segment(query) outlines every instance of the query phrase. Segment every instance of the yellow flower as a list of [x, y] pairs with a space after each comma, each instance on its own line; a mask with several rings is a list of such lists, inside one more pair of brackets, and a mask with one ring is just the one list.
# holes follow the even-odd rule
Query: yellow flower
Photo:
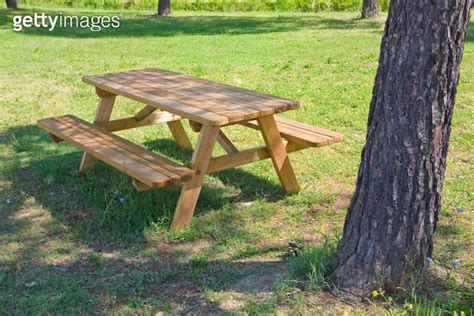
[[465, 315], [464, 311], [460, 311], [460, 316], [465, 316]]
[[413, 304], [407, 303], [404, 305], [405, 309], [406, 309], [410, 311], [413, 310]]
[[374, 290], [375, 291], [371, 291], [373, 292], [371, 293], [373, 298], [377, 297], [378, 296], [378, 292]]

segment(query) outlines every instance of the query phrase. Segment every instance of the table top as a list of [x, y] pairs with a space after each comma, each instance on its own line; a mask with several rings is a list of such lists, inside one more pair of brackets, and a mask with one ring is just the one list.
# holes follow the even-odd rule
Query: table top
[[255, 119], [259, 117], [299, 108], [299, 102], [297, 101], [275, 96], [189, 76], [166, 70], [154, 68], [136, 70], [83, 77], [83, 81], [96, 87], [114, 94], [123, 96], [137, 101], [181, 116], [206, 125], [220, 126]]

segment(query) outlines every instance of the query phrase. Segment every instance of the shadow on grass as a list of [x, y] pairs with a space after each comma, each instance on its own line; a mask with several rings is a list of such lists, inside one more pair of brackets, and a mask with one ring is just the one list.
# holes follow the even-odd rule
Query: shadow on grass
[[[238, 200], [253, 200], [257, 198], [261, 198], [267, 201], [273, 202], [283, 198], [283, 192], [281, 186], [268, 181], [254, 174], [237, 169], [231, 169], [211, 174], [220, 180], [223, 184], [238, 187], [241, 192]], [[192, 153], [191, 151], [184, 151], [180, 149], [172, 139], [158, 139], [151, 141], [147, 141], [143, 144], [148, 150], [156, 151], [181, 162], [186, 163], [191, 161]]]
[[[15, 154], [9, 158], [2, 157], [0, 163], [6, 168], [3, 181], [10, 183], [0, 193], [0, 239], [7, 248], [18, 243], [22, 246], [9, 251], [10, 258], [0, 257], [0, 314], [90, 314], [107, 309], [127, 308], [142, 310], [154, 305], [159, 310], [179, 311], [186, 313], [229, 313], [228, 307], [206, 299], [208, 293], [228, 291], [250, 296], [271, 291], [287, 277], [287, 264], [285, 260], [256, 261], [248, 260], [244, 262], [228, 261], [189, 260], [190, 254], [180, 252], [165, 243], [149, 245], [145, 242], [144, 232], [157, 223], [166, 229], [180, 192], [180, 187], [176, 186], [139, 193], [134, 191], [129, 178], [100, 162], [90, 171], [80, 173], [76, 170], [82, 154], [65, 143], [52, 144], [44, 131], [34, 125], [10, 128], [0, 135], [0, 140], [12, 148]], [[198, 205], [196, 214], [217, 210], [210, 224], [218, 233], [246, 238], [247, 232], [236, 226], [232, 218], [234, 212], [220, 209], [242, 198], [249, 199], [248, 195], [225, 196], [225, 189], [205, 185]], [[246, 172], [235, 170], [217, 175], [230, 184], [249, 188], [241, 190], [251, 192], [251, 186], [261, 186], [277, 192], [279, 187]], [[189, 160], [190, 152], [181, 153], [170, 139], [147, 143], [147, 147], [159, 150], [181, 161]], [[58, 256], [63, 259], [52, 264], [39, 259]], [[250, 252], [240, 255], [238, 260], [255, 254]], [[63, 245], [54, 245], [63, 239], [70, 241]], [[117, 201], [122, 196], [127, 200], [123, 205]], [[203, 251], [215, 252], [212, 246]], [[271, 197], [278, 198], [278, 192]]]
[[[236, 293], [239, 300], [243, 294], [253, 299], [258, 294], [266, 295], [276, 290], [279, 285], [286, 280], [288, 267], [286, 260], [231, 262], [222, 261], [190, 262], [183, 262], [174, 254], [159, 250], [138, 263], [132, 262], [125, 258], [106, 256], [100, 253], [85, 254], [72, 260], [55, 264], [29, 264], [27, 269], [15, 262], [4, 264], [0, 270], [0, 314], [94, 314], [126, 308], [143, 312], [149, 305], [154, 306], [153, 312], [164, 311], [187, 314], [229, 314], [235, 306], [227, 306], [212, 298], [212, 293]], [[28, 256], [27, 251], [35, 251], [30, 249], [23, 252], [22, 256]]]
[[[469, 23], [468, 31], [466, 41], [474, 42], [474, 22], [470, 22], [472, 23]], [[471, 15], [474, 16], [474, 11], [472, 11]]]
[[469, 273], [460, 278], [461, 280], [456, 281], [440, 274], [441, 267], [431, 267], [423, 277], [416, 285], [416, 292], [407, 292], [401, 295], [400, 299], [411, 300], [416, 307], [416, 313], [420, 315], [436, 315], [455, 314], [462, 311], [472, 311], [474, 307], [474, 288], [469, 283]]
[[[121, 26], [116, 29], [109, 28], [98, 32], [93, 32], [88, 29], [72, 28], [57, 28], [51, 32], [42, 28], [25, 28], [21, 34], [32, 35], [83, 38], [130, 37], [157, 36], [161, 37], [185, 35], [219, 35], [223, 34], [231, 35], [273, 33], [278, 32], [291, 32], [303, 29], [323, 30], [330, 29], [364, 29], [376, 31], [380, 31], [383, 22], [375, 20], [347, 19], [335, 19], [323, 17], [317, 15], [311, 16], [232, 16], [204, 15], [163, 17], [136, 15], [138, 16], [126, 15], [121, 18]], [[15, 11], [0, 10], [0, 28], [11, 28], [12, 18]], [[100, 13], [91, 11], [89, 15], [96, 15]], [[58, 12], [47, 12], [53, 16]], [[28, 12], [20, 12], [24, 15]], [[81, 12], [82, 16], [86, 14]]]
[[453, 236], [458, 235], [460, 232], [460, 228], [454, 225], [456, 224], [452, 223], [448, 223], [444, 224], [438, 223], [437, 226], [436, 233], [444, 237]]
[[[10, 128], [0, 135], [2, 143], [11, 145], [15, 154], [11, 159], [2, 158], [1, 164], [8, 166], [4, 180], [12, 185], [0, 193], [0, 242], [11, 251], [11, 257], [0, 257], [0, 314], [93, 314], [106, 311], [115, 312], [126, 308], [142, 311], [150, 309], [154, 312], [161, 310], [189, 314], [230, 314], [234, 306], [221, 297], [232, 293], [250, 298], [274, 292], [287, 279], [288, 261], [276, 259], [252, 260], [252, 256], [267, 252], [284, 251], [281, 244], [262, 249], [248, 249], [228, 259], [211, 260], [175, 249], [164, 243], [149, 245], [143, 242], [143, 230], [160, 221], [166, 226], [179, 194], [179, 187], [173, 187], [136, 194], [127, 177], [102, 164], [87, 172], [79, 174], [76, 170], [82, 154], [66, 144], [51, 144], [44, 131], [33, 125]], [[204, 199], [199, 204], [201, 213], [217, 209], [214, 228], [224, 234], [235, 234], [245, 239], [247, 233], [234, 224], [231, 217], [233, 212], [219, 210], [239, 197], [223, 197], [224, 190], [206, 186], [203, 191]], [[158, 150], [181, 161], [189, 160], [190, 153], [181, 153], [169, 139], [145, 143], [147, 147]], [[462, 295], [451, 310], [466, 310], [472, 293], [467, 287], [461, 286], [454, 292]], [[247, 175], [239, 170], [231, 170], [229, 176], [225, 173], [217, 175], [232, 183]], [[70, 239], [70, 231], [76, 237], [71, 244], [54, 244], [63, 239]], [[207, 248], [198, 250], [199, 254], [216, 251], [211, 243]], [[256, 178], [243, 186], [255, 187], [260, 179]], [[53, 216], [36, 210], [39, 204]], [[117, 201], [119, 197], [125, 197], [127, 202], [122, 205]], [[114, 239], [104, 231], [116, 236], [117, 246]], [[260, 310], [262, 314], [273, 310]], [[437, 306], [444, 306], [441, 300]], [[106, 213], [107, 205], [112, 205]]]
[[[1, 163], [6, 166], [5, 179], [11, 183], [11, 188], [1, 195], [12, 197], [12, 203], [3, 205], [8, 211], [2, 210], [2, 218], [8, 218], [19, 210], [28, 200], [32, 199], [49, 211], [59, 222], [68, 226], [79, 240], [84, 240], [95, 243], [100, 236], [108, 241], [137, 242], [142, 241], [146, 230], [157, 225], [166, 231], [171, 220], [182, 186], [173, 186], [139, 193], [132, 187], [130, 178], [111, 167], [99, 161], [94, 169], [79, 173], [78, 168], [82, 154], [65, 142], [57, 144], [52, 143], [45, 132], [35, 125], [29, 125], [11, 128], [0, 135], [0, 139], [6, 144], [10, 144], [16, 154], [10, 159], [2, 158]], [[247, 172], [235, 169], [214, 174], [203, 187], [196, 209], [195, 216], [205, 213], [216, 211], [214, 228], [219, 230], [226, 230], [225, 234], [238, 230], [229, 220], [235, 203], [243, 200], [247, 201], [259, 198], [269, 201], [275, 201], [283, 198], [283, 192], [280, 186]], [[174, 141], [167, 139], [145, 142], [145, 147], [157, 151], [182, 163], [189, 162], [192, 152], [184, 152], [177, 147]], [[231, 210], [219, 215], [226, 208]], [[125, 199], [125, 203], [120, 203], [121, 198]], [[95, 247], [100, 249], [100, 243]]]

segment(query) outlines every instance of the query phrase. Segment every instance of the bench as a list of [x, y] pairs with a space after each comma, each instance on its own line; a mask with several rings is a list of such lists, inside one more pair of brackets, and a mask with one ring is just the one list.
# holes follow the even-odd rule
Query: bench
[[[301, 149], [309, 147], [321, 147], [343, 141], [343, 135], [339, 133], [328, 130], [303, 123], [280, 117], [275, 117], [276, 124], [281, 137], [294, 144], [298, 144]], [[250, 121], [245, 121], [238, 124], [260, 131], [261, 128], [255, 119]], [[196, 132], [200, 132], [200, 124], [192, 121], [190, 121], [191, 129]], [[229, 154], [232, 151], [225, 148], [230, 145], [224, 143], [229, 141], [227, 140], [223, 140], [219, 142]], [[235, 152], [235, 149], [231, 150]]]
[[43, 119], [38, 121], [38, 125], [54, 136], [53, 141], [65, 140], [95, 157], [107, 163], [133, 178], [133, 183], [137, 190], [142, 191], [152, 187], [157, 188], [185, 182], [192, 178], [193, 171], [187, 167], [178, 164], [166, 158], [151, 152], [114, 134], [89, 123], [72, 115], [63, 116]]
[[[280, 117], [275, 117], [276, 124], [281, 136], [290, 142], [302, 145], [308, 147], [321, 147], [343, 141], [343, 135], [339, 133], [335, 132], [303, 123]], [[260, 130], [260, 127], [256, 121], [247, 121], [240, 124], [255, 129]]]
[[[184, 183], [192, 178], [193, 172], [190, 168], [178, 164], [164, 157], [149, 151], [110, 132], [111, 131], [157, 124], [157, 117], [168, 117], [172, 120], [177, 120], [181, 118], [175, 115], [171, 116], [166, 111], [158, 114], [151, 115], [152, 119], [132, 125], [127, 123], [130, 119], [124, 119], [93, 125], [73, 115], [67, 115], [39, 120], [38, 125], [48, 131], [52, 139], [56, 142], [65, 140], [95, 157], [109, 164], [133, 178], [133, 184], [138, 191], [143, 191], [153, 188], [159, 188], [174, 184]], [[285, 148], [290, 153], [310, 147], [320, 147], [340, 142], [343, 138], [342, 134], [330, 131], [325, 129], [279, 117], [274, 117], [281, 136], [286, 139]], [[232, 153], [227, 149], [228, 154], [211, 159], [209, 167], [206, 173], [212, 173], [254, 162], [271, 158], [266, 146], [257, 147], [246, 150], [238, 151], [228, 139], [223, 140], [218, 138], [219, 142], [224, 148], [233, 147]], [[256, 121], [247, 121], [240, 124], [260, 131], [260, 127]], [[196, 132], [200, 132], [200, 124], [190, 121], [192, 129]]]
[[[281, 137], [287, 140], [284, 145], [287, 153], [292, 153], [310, 147], [321, 147], [337, 143], [343, 141], [343, 135], [329, 130], [298, 122], [288, 119], [280, 117], [275, 117], [276, 126]], [[212, 158], [208, 168], [207, 173], [213, 173], [270, 158], [267, 146], [261, 146], [239, 151], [235, 147], [227, 137], [218, 138], [216, 139], [228, 154]], [[241, 125], [257, 130], [261, 131], [261, 128], [257, 121], [253, 120], [239, 123]], [[201, 131], [201, 124], [190, 120], [191, 129], [195, 132]], [[228, 150], [229, 146], [232, 150]]]

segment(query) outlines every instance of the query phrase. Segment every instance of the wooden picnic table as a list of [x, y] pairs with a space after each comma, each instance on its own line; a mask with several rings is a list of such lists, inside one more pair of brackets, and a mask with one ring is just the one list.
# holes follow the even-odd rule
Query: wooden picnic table
[[[310, 147], [320, 147], [342, 141], [342, 134], [287, 119], [274, 117], [276, 113], [296, 109], [300, 106], [298, 101], [270, 95], [181, 74], [163, 69], [151, 68], [83, 77], [83, 81], [94, 86], [99, 99], [95, 117], [92, 124], [71, 115], [43, 119], [38, 121], [39, 126], [47, 130], [54, 141], [65, 140], [85, 151], [79, 170], [85, 170], [94, 166], [96, 159], [100, 159], [132, 177], [135, 188], [139, 191], [183, 183], [183, 187], [179, 198], [171, 226], [172, 229], [178, 229], [190, 224], [205, 174], [228, 169], [264, 159], [271, 158], [281, 184], [286, 192], [298, 192], [299, 188], [292, 166], [288, 157], [288, 153]], [[111, 133], [121, 130], [162, 123], [166, 123], [179, 146], [184, 149], [193, 149], [192, 145], [182, 124], [182, 119], [188, 119], [193, 131], [200, 133], [189, 166], [183, 166]], [[237, 124], [261, 131], [265, 145], [240, 151], [222, 131], [222, 127]], [[115, 100], [119, 95], [142, 103], [146, 106], [132, 117], [110, 120]], [[216, 157], [211, 157], [216, 141], [222, 146], [228, 154]]]

